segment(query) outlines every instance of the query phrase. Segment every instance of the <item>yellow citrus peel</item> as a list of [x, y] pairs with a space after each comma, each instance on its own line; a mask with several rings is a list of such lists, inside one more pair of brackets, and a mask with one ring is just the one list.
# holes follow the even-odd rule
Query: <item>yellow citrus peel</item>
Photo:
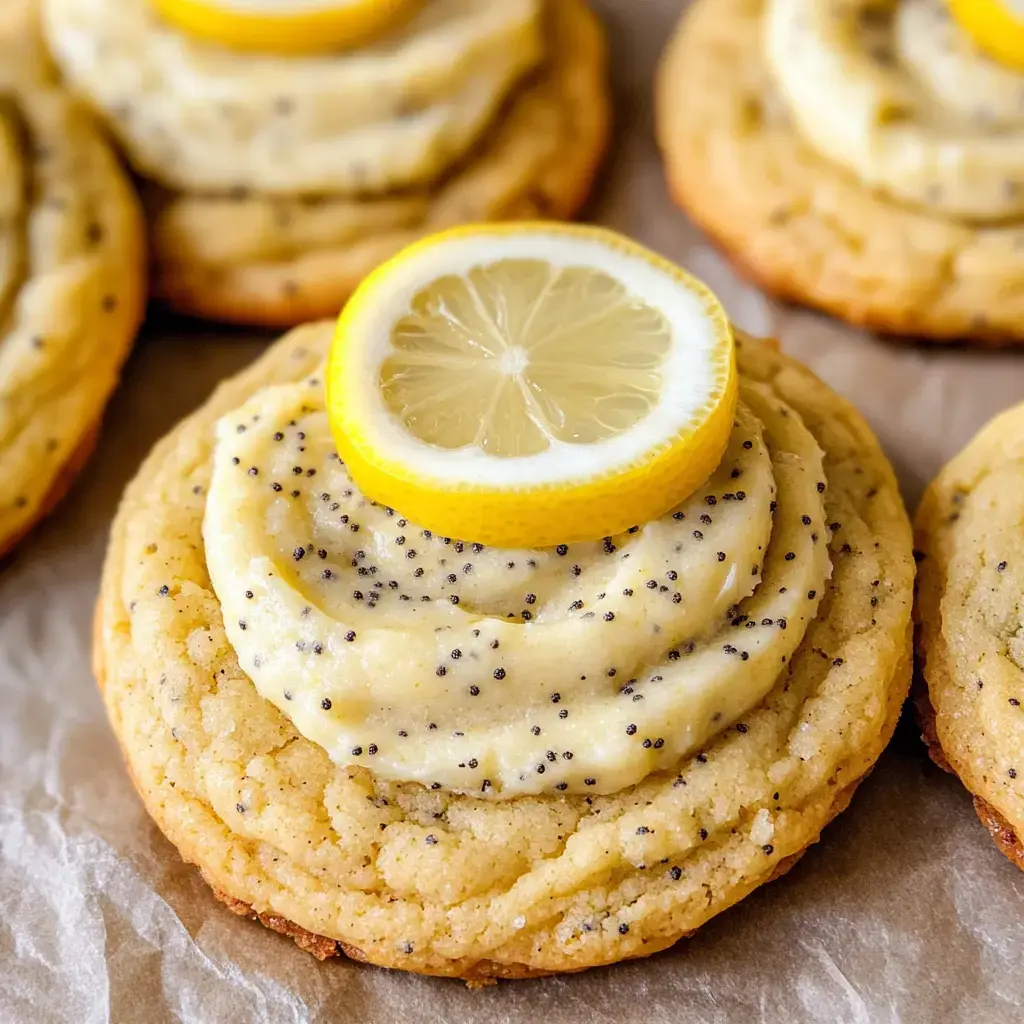
[[719, 463], [733, 426], [738, 387], [732, 331], [723, 308], [705, 285], [643, 247], [609, 231], [569, 225], [511, 224], [457, 229], [414, 244], [367, 278], [340, 316], [328, 366], [328, 409], [339, 454], [364, 494], [438, 534], [503, 547], [542, 547], [613, 535], [664, 514], [699, 487]]

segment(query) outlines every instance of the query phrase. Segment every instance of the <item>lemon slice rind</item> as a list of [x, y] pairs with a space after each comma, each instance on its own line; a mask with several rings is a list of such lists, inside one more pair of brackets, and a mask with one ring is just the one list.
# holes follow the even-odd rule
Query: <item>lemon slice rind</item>
[[399, 24], [422, 4], [423, 0], [254, 0], [151, 0], [163, 19], [190, 35], [235, 49], [290, 54], [315, 53], [336, 49], [348, 49], [367, 43]]
[[[328, 403], [338, 451], [365, 495], [440, 534], [505, 547], [542, 547], [619, 533], [664, 513], [699, 487], [719, 463], [732, 426], [738, 393], [733, 338], [726, 314], [708, 287], [648, 250], [609, 231], [568, 225], [516, 224], [455, 229], [414, 245], [377, 270], [361, 286], [340, 317], [328, 367]], [[496, 458], [473, 446], [446, 451], [415, 438], [387, 407], [379, 385], [381, 366], [392, 351], [392, 329], [427, 284], [449, 275], [459, 277], [499, 259], [538, 259], [538, 255], [554, 267], [589, 267], [625, 284], [633, 297], [663, 314], [672, 328], [673, 344], [661, 370], [664, 385], [655, 408], [633, 428], [589, 445], [551, 441], [544, 452], [513, 458]]]

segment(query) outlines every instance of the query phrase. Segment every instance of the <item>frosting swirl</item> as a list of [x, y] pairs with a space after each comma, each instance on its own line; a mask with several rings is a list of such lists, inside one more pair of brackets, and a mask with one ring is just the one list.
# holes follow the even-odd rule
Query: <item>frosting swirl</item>
[[753, 706], [774, 686], [813, 618], [830, 573], [821, 453], [798, 414], [760, 385], [746, 382], [727, 454], [705, 487], [668, 515], [616, 537], [536, 551], [501, 550], [433, 535], [360, 495], [334, 450], [318, 378], [265, 390], [220, 423], [204, 528], [208, 567], [232, 645], [259, 692], [337, 762], [364, 765], [382, 777], [493, 797], [545, 792], [613, 792], [672, 765]]
[[765, 46], [770, 67], [802, 136], [823, 155], [854, 173], [864, 184], [881, 189], [893, 197], [963, 219], [988, 222], [1024, 216], [1024, 75], [998, 64], [981, 52], [951, 17], [942, 0], [770, 0], [765, 25]]

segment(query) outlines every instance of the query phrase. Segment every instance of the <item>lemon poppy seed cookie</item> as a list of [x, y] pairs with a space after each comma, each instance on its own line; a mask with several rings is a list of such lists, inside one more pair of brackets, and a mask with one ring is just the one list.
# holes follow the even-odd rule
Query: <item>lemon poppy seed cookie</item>
[[670, 185], [680, 205], [759, 283], [782, 297], [815, 305], [853, 323], [886, 332], [1005, 345], [1024, 339], [1024, 124], [1018, 99], [1024, 91], [1024, 76], [980, 54], [938, 0], [902, 0], [885, 4], [812, 3], [808, 0], [698, 0], [684, 18], [663, 60], [658, 87], [658, 130]]
[[924, 732], [938, 762], [954, 772], [973, 795], [977, 813], [1003, 852], [1024, 870], [1024, 650], [1021, 646], [1020, 595], [1022, 590], [1020, 521], [1024, 500], [1021, 471], [1024, 454], [1024, 410], [1016, 407], [993, 420], [943, 470], [928, 489], [916, 517], [916, 540], [921, 553], [917, 607], [918, 647], [928, 692], [918, 700]]
[[543, 54], [542, 0], [436, 0], [384, 38], [365, 47], [315, 57], [238, 52], [197, 40], [161, 18], [149, 0], [52, 0], [47, 9], [49, 37], [66, 74], [106, 114], [133, 164], [146, 176], [177, 190], [194, 192], [251, 189], [267, 195], [379, 192], [432, 181], [452, 159], [465, 154], [518, 78], [538, 64]]
[[46, 0], [48, 36], [65, 73], [78, 91], [103, 112], [136, 168], [148, 181], [155, 292], [183, 312], [242, 322], [288, 325], [335, 313], [366, 272], [416, 238], [458, 223], [531, 218], [568, 219], [580, 208], [590, 190], [608, 140], [609, 106], [603, 31], [583, 0], [438, 0], [362, 48], [318, 55], [234, 52], [191, 37], [160, 18], [145, 0]]
[[481, 140], [469, 161], [455, 167], [433, 188], [381, 197], [340, 198], [323, 196], [270, 199], [252, 194], [229, 196], [153, 193], [150, 197], [152, 243], [157, 263], [155, 289], [177, 308], [221, 319], [285, 325], [332, 314], [371, 269], [417, 238], [461, 223], [570, 218], [587, 198], [607, 142], [609, 122], [603, 35], [596, 21], [579, 0], [571, 0], [549, 12], [553, 54], [547, 66], [509, 101], [502, 120]]
[[[162, 830], [233, 911], [253, 914], [321, 958], [341, 953], [372, 963], [477, 982], [580, 969], [662, 950], [788, 868], [846, 803], [890, 737], [909, 685], [912, 566], [909, 528], [890, 467], [860, 416], [809, 372], [762, 341], [738, 340], [739, 402], [717, 469], [692, 495], [662, 515], [614, 536], [539, 549], [505, 550], [441, 535], [362, 495], [334, 446], [323, 388], [332, 324], [315, 324], [289, 335], [159, 443], [125, 496], [112, 533], [97, 616], [94, 665], [136, 789]], [[551, 309], [590, 293], [568, 282]], [[538, 314], [519, 325], [549, 338]], [[656, 343], [659, 321], [649, 318], [643, 332]], [[417, 697], [400, 696], [416, 680]]]
[[0, 47], [0, 420], [0, 555], [6, 552], [58, 502], [93, 449], [105, 403], [114, 387], [142, 314], [144, 273], [141, 220], [136, 201], [114, 155], [90, 117], [59, 90], [37, 50], [27, 15], [5, 22]]

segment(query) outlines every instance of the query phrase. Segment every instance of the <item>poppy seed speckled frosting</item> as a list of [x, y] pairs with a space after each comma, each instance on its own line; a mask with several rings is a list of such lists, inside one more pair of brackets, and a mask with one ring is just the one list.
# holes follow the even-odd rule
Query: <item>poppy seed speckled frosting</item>
[[134, 165], [149, 182], [145, 195], [150, 217], [156, 293], [184, 312], [243, 322], [287, 325], [335, 313], [366, 273], [417, 238], [460, 223], [571, 216], [586, 199], [607, 141], [609, 113], [603, 32], [583, 0], [437, 0], [393, 34], [358, 51], [312, 57], [241, 54], [188, 38], [162, 21], [144, 0], [44, 0], [48, 38], [70, 84], [104, 114]]
[[819, 1], [806, 0], [698, 0], [686, 14], [664, 57], [658, 88], [658, 131], [670, 185], [678, 201], [754, 279], [783, 297], [818, 306], [853, 323], [887, 332], [1000, 344], [1024, 341], [1024, 78], [980, 53], [939, 0]]
[[142, 311], [144, 268], [139, 212], [128, 182], [92, 119], [59, 89], [35, 42], [27, 7], [12, 6], [0, 24], [0, 481], [0, 556], [10, 549], [60, 498], [91, 451], [105, 405], [132, 342]]
[[299, 328], [159, 443], [124, 498], [111, 539], [97, 619], [95, 668], [133, 779], [156, 823], [234, 911], [253, 914], [321, 957], [342, 953], [377, 964], [475, 981], [580, 969], [662, 950], [788, 867], [844, 806], [887, 742], [909, 685], [912, 566], [909, 528], [890, 467], [858, 414], [812, 375], [765, 342], [739, 339], [742, 403], [731, 448], [708, 485], [663, 519], [614, 538], [535, 551], [493, 551], [471, 541], [437, 537], [361, 496], [335, 455], [324, 424], [321, 372], [333, 325]]

